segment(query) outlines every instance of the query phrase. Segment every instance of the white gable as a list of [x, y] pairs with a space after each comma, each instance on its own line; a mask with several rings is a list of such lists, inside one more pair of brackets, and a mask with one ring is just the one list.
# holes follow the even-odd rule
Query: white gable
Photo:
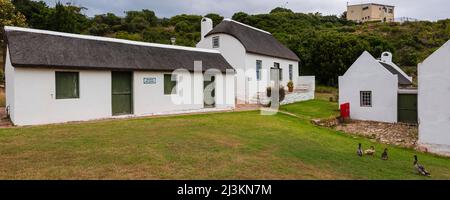
[[450, 104], [448, 104], [450, 96], [450, 41], [449, 41], [427, 58], [423, 63], [419, 64], [418, 73], [418, 82], [419, 86], [418, 99], [419, 131], [419, 144], [422, 146], [427, 147], [430, 152], [448, 155], [450, 155]]
[[447, 73], [447, 77], [448, 76], [450, 75], [450, 40], [449, 40], [441, 47], [433, 53], [420, 64], [419, 65], [420, 70], [426, 71], [427, 75], [429, 74], [427, 73], [436, 74], [443, 74]]
[[392, 76], [392, 74], [379, 63], [378, 60], [373, 57], [369, 52], [366, 51], [362, 53], [362, 54], [351, 66], [343, 76], [345, 77], [348, 76], [353, 76], [353, 75], [357, 76], [370, 75], [374, 75], [376, 74], [381, 75]]

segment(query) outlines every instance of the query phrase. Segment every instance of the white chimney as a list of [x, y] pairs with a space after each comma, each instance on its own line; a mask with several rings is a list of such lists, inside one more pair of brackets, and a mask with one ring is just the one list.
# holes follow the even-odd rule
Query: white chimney
[[388, 52], [383, 52], [381, 56], [381, 61], [387, 63], [392, 63], [392, 53]]
[[206, 34], [212, 30], [213, 28], [213, 21], [209, 18], [204, 17], [203, 19], [202, 17], [201, 24], [201, 40], [203, 40]]

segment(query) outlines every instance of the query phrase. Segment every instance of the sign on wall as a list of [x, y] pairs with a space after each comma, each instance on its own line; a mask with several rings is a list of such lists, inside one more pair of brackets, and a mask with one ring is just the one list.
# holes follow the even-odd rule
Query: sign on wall
[[143, 80], [143, 84], [149, 85], [152, 84], [156, 84], [156, 78], [154, 77], [144, 77]]

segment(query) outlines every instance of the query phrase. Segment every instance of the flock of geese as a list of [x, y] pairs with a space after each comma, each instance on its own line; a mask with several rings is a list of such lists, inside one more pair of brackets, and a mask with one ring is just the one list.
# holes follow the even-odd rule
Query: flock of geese
[[[374, 146], [372, 146], [368, 149], [363, 151], [361, 143], [359, 143], [357, 151], [357, 155], [360, 157], [365, 156], [363, 155], [374, 156], [376, 152]], [[427, 171], [426, 170], [423, 165], [419, 164], [418, 161], [417, 155], [414, 155], [414, 161], [413, 163], [414, 167], [419, 174], [425, 176], [430, 176], [431, 174]], [[389, 149], [385, 148], [383, 154], [382, 152], [381, 159], [384, 160], [388, 160], [388, 150]]]

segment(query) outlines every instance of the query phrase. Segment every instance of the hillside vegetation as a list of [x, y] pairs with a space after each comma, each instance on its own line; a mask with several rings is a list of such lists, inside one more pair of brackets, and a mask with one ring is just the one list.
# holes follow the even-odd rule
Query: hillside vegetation
[[[319, 13], [296, 13], [288, 9], [280, 8], [275, 8], [270, 13], [253, 15], [240, 12], [233, 14], [233, 19], [271, 32], [274, 36], [297, 54], [300, 58], [301, 74], [308, 75], [316, 75], [320, 84], [335, 86], [337, 82], [337, 77], [343, 74], [347, 69], [365, 49], [377, 58], [384, 51], [391, 51], [394, 55], [394, 62], [403, 67], [414, 67], [436, 49], [450, 39], [450, 20], [443, 20], [435, 22], [407, 22], [402, 24], [398, 23], [376, 23], [358, 24], [345, 20], [345, 16], [324, 16]], [[170, 37], [176, 37], [176, 45], [193, 46], [200, 40], [200, 21], [203, 16], [183, 14], [167, 18], [158, 18], [153, 11], [145, 9], [140, 11], [126, 11], [122, 17], [109, 13], [88, 17], [83, 14], [84, 9], [90, 9], [67, 4], [57, 3], [55, 7], [50, 7], [44, 2], [36, 2], [28, 0], [12, 0], [16, 10], [25, 16], [28, 27], [58, 31], [103, 36], [158, 43], [170, 44]], [[224, 18], [220, 15], [212, 13], [205, 16], [212, 18], [215, 26]], [[416, 70], [409, 70], [412, 76]]]

